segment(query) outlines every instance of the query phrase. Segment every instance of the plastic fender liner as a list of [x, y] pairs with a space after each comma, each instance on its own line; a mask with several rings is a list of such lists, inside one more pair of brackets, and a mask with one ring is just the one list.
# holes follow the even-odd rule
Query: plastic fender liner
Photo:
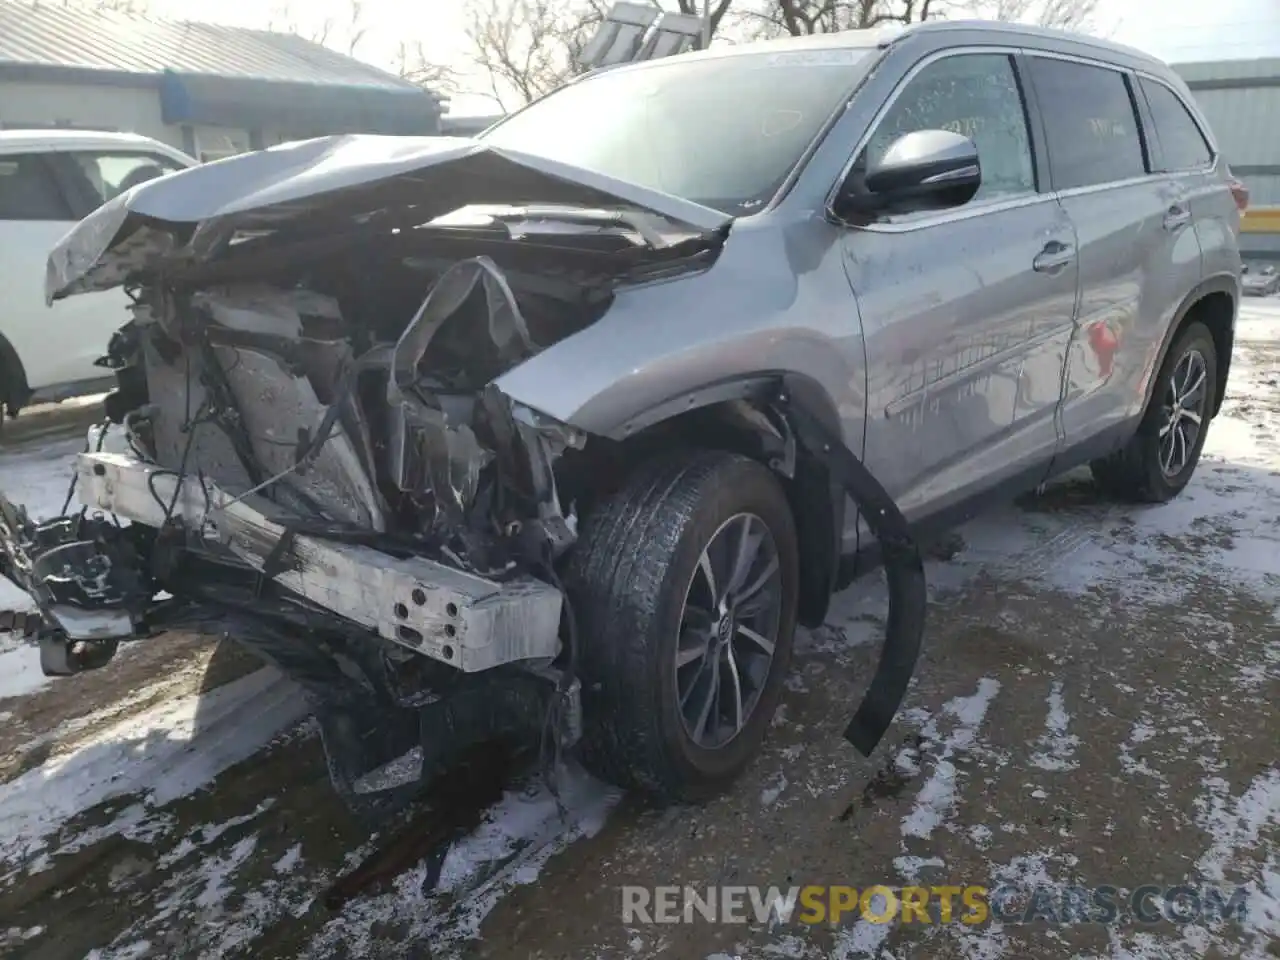
[[889, 593], [889, 609], [885, 638], [876, 672], [860, 706], [844, 731], [844, 738], [865, 756], [869, 756], [880, 742], [901, 705], [918, 660], [922, 645], [927, 603], [927, 591], [922, 558], [905, 519], [894, 501], [853, 452], [820, 420], [791, 398], [789, 391], [783, 389], [777, 403], [792, 424], [801, 445], [827, 467], [836, 481], [853, 499], [880, 544]]

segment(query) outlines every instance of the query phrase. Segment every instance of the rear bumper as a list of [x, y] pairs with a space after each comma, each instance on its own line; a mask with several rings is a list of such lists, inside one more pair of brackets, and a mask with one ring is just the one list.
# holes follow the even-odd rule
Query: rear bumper
[[562, 598], [558, 588], [524, 575], [499, 583], [420, 557], [400, 559], [370, 547], [330, 541], [302, 534], [286, 535], [287, 518], [268, 500], [250, 496], [239, 502], [213, 484], [189, 475], [182, 483], [174, 473], [122, 454], [102, 452], [81, 454], [77, 463], [77, 490], [82, 503], [146, 526], [163, 527], [167, 505], [173, 502], [172, 518], [181, 521], [191, 537], [222, 546], [258, 572], [270, 568], [273, 579], [284, 589], [341, 618], [371, 630], [390, 641], [470, 674], [510, 663], [555, 657], [560, 650], [559, 632]]

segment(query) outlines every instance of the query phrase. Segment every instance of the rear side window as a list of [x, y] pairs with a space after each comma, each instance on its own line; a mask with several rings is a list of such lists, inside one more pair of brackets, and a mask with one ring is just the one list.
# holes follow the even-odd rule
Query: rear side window
[[1152, 113], [1162, 156], [1162, 168], [1167, 171], [1177, 171], [1195, 169], [1209, 164], [1212, 158], [1211, 150], [1198, 124], [1178, 96], [1164, 84], [1141, 77], [1140, 82]]
[[1117, 71], [1090, 65], [1041, 57], [1031, 57], [1030, 68], [1045, 126], [1054, 185], [1059, 190], [1104, 184], [1146, 174], [1145, 156], [1131, 93], [1125, 76]]
[[17, 154], [13, 155], [0, 155], [0, 220], [19, 221], [60, 221], [73, 219], [70, 209], [55, 180], [51, 170], [41, 154]]

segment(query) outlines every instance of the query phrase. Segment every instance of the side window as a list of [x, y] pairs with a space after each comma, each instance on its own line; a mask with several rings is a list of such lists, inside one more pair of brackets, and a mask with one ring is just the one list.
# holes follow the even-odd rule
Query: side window
[[1034, 192], [1036, 188], [1032, 153], [1023, 99], [1010, 56], [994, 54], [962, 54], [946, 57], [926, 66], [904, 86], [877, 126], [854, 168], [865, 172], [869, 163], [877, 162], [892, 143], [905, 134], [928, 129], [945, 129], [968, 136], [977, 144], [982, 171], [982, 183], [975, 200]]
[[185, 167], [164, 155], [148, 153], [130, 152], [105, 153], [101, 152], [72, 152], [71, 156], [81, 174], [88, 180], [95, 206], [106, 202], [139, 184]]
[[19, 154], [15, 155], [0, 155], [0, 220], [37, 221], [62, 221], [74, 219], [65, 198], [61, 193], [50, 169], [41, 154]]
[[1212, 160], [1212, 152], [1198, 124], [1177, 95], [1164, 84], [1141, 77], [1140, 82], [1150, 107], [1161, 149], [1164, 169], [1170, 171], [1190, 170], [1206, 165]]
[[1059, 190], [1109, 183], [1143, 175], [1146, 171], [1144, 146], [1139, 133], [1134, 105], [1126, 76], [1114, 70], [1085, 64], [1033, 56], [1030, 69], [1043, 116], [1055, 186]]

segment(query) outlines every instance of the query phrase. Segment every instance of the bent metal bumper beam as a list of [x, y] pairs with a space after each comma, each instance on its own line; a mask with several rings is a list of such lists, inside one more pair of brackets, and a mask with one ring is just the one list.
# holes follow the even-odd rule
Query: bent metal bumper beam
[[285, 517], [265, 499], [250, 496], [239, 501], [210, 482], [189, 476], [181, 484], [173, 472], [124, 455], [103, 452], [82, 454], [77, 461], [77, 490], [83, 504], [150, 527], [164, 527], [166, 508], [173, 501], [172, 518], [181, 520], [192, 537], [219, 543], [255, 569], [263, 572], [270, 559], [275, 581], [285, 589], [341, 617], [377, 632], [381, 637], [468, 673], [483, 671], [506, 663], [557, 656], [562, 597], [557, 588], [526, 575], [499, 583], [423, 558], [399, 559], [368, 547], [328, 541], [303, 534], [288, 536]]

